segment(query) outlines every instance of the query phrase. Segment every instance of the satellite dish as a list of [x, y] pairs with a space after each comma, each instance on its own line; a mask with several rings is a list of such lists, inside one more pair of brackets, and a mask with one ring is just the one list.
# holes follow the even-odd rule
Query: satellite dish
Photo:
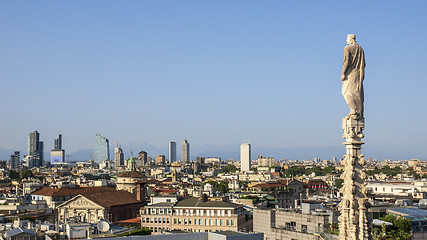
[[109, 223], [103, 220], [100, 220], [97, 225], [98, 230], [102, 232], [107, 232], [110, 228], [110, 227]]

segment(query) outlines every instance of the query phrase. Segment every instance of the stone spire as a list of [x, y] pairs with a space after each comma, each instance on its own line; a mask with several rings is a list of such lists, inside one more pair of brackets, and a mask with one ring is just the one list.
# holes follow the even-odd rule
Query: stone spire
[[364, 118], [357, 118], [350, 116], [348, 116], [342, 119], [342, 127], [344, 131], [343, 138], [345, 138], [346, 152], [343, 162], [345, 170], [341, 177], [344, 181], [343, 186], [340, 190], [342, 196], [342, 200], [340, 204], [341, 214], [339, 218], [340, 239], [345, 240], [360, 240], [371, 239], [371, 226], [368, 218], [367, 205], [367, 190], [365, 180], [367, 174], [363, 171], [363, 167], [366, 163], [361, 152], [361, 145], [364, 144], [361, 140], [364, 136], [363, 132], [365, 125]]

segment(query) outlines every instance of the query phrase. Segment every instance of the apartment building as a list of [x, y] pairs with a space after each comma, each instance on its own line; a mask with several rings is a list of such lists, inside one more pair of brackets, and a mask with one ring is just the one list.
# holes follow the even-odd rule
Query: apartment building
[[204, 232], [227, 231], [240, 231], [247, 232], [252, 231], [252, 219], [250, 219], [242, 205], [223, 200], [219, 201], [210, 201], [207, 197], [197, 198], [192, 197], [175, 203], [169, 202], [158, 203], [146, 206], [141, 211], [141, 226], [150, 228], [153, 234], [157, 234], [161, 232], [172, 230], [181, 230], [191, 232]]

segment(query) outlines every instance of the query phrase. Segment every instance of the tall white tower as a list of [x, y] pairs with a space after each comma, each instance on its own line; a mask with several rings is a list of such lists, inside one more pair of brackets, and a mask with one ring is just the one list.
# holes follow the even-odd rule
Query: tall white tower
[[240, 147], [240, 154], [241, 168], [241, 172], [249, 172], [251, 169], [251, 146], [250, 144], [245, 142], [246, 143], [242, 143]]
[[186, 162], [189, 161], [190, 149], [190, 145], [186, 139], [184, 139], [184, 143], [183, 141], [181, 148], [182, 146], [181, 151], [182, 149], [181, 154], [181, 160], [182, 162]]
[[115, 167], [118, 168], [125, 165], [124, 162], [124, 154], [122, 148], [120, 146], [116, 146], [115, 151], [115, 155], [114, 160], [115, 158]]
[[171, 163], [176, 162], [176, 142], [169, 142], [169, 163]]

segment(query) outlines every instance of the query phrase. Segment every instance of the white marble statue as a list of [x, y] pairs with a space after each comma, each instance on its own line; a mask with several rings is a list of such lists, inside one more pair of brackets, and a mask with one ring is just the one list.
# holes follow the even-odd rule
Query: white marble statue
[[364, 92], [363, 87], [364, 73], [365, 63], [364, 52], [361, 46], [357, 44], [356, 40], [356, 36], [353, 34], [348, 34], [346, 42], [349, 45], [344, 47], [344, 59], [342, 72], [341, 76], [342, 84], [342, 93], [350, 109], [350, 112], [347, 118], [359, 119], [363, 119], [364, 105]]

